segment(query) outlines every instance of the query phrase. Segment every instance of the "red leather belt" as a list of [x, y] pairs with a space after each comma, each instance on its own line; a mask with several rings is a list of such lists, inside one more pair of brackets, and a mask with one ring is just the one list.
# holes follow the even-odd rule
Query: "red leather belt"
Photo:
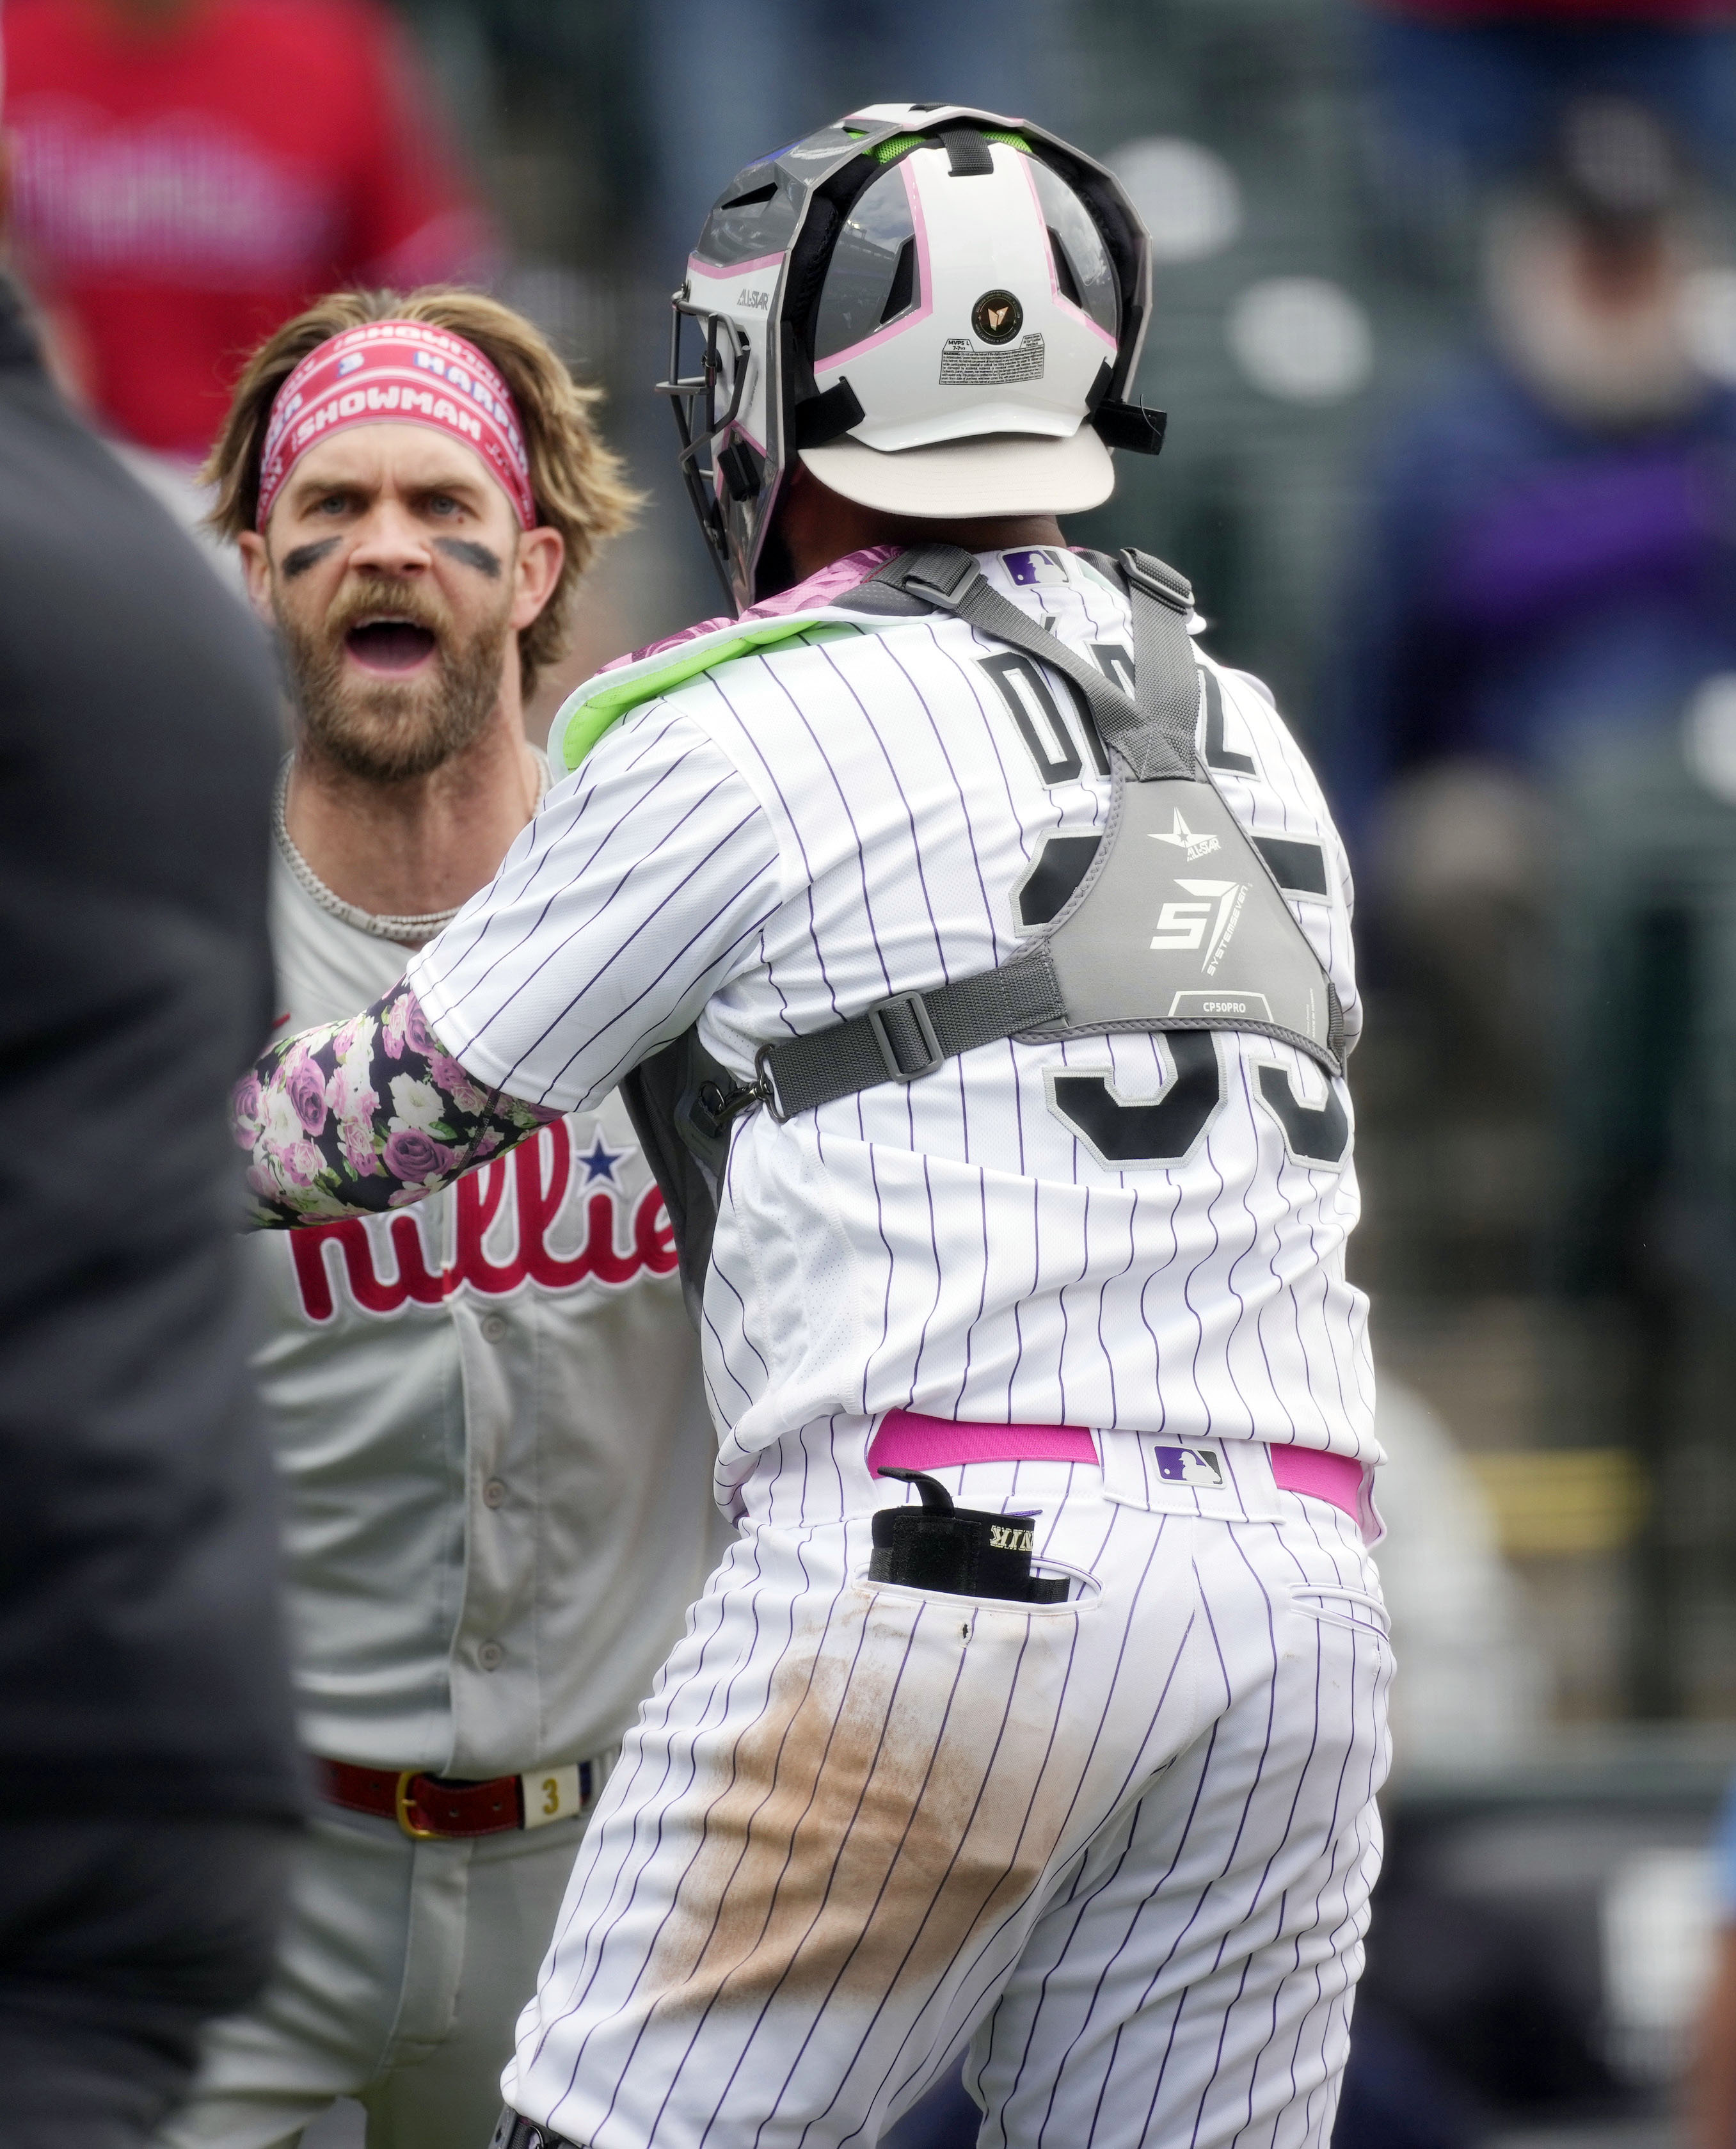
[[417, 1840], [474, 1838], [542, 1825], [589, 1807], [593, 1799], [593, 1769], [590, 1761], [481, 1781], [443, 1778], [415, 1770], [396, 1771], [314, 1757], [319, 1789], [325, 1800], [345, 1809], [395, 1819], [405, 1835]]

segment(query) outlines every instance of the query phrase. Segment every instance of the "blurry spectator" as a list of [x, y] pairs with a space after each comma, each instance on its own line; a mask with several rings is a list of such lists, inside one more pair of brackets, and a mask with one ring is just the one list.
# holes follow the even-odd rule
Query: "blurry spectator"
[[1699, 262], [1695, 198], [1673, 142], [1654, 117], [1633, 103], [1594, 98], [1569, 109], [1549, 169], [1491, 214], [1486, 253], [1488, 347], [1452, 384], [1403, 418], [1375, 476], [1371, 522], [1341, 676], [1335, 775], [1340, 818], [1370, 868], [1371, 909], [1415, 982], [1432, 992], [1463, 1056], [1524, 1090], [1539, 1076], [1552, 875], [1552, 802], [1586, 762], [1638, 735], [1668, 741], [1696, 687], [1736, 663], [1736, 395], [1696, 369], [1683, 330], [1687, 279]]
[[1401, 158], [1460, 165], [1467, 176], [1487, 179], [1525, 168], [1573, 100], [1615, 94], [1640, 100], [1664, 116], [1701, 159], [1723, 179], [1736, 176], [1736, 0], [1376, 0], [1367, 25], [1373, 71], [1396, 135], [1388, 148]]
[[1732, 2149], [1736, 2143], [1736, 1786], [1733, 1788], [1721, 1821], [1716, 1848], [1719, 1918], [1714, 1975], [1702, 2016], [1691, 2084], [1692, 2149]]
[[380, 0], [6, 0], [7, 124], [13, 143], [15, 241], [19, 264], [49, 314], [61, 372], [106, 425], [136, 445], [191, 463], [202, 457], [221, 420], [242, 355], [320, 291], [347, 283], [396, 286], [476, 279], [491, 264], [491, 229], [463, 180], [405, 35]]
[[1655, 114], [1629, 101], [1599, 97], [1568, 106], [1547, 169], [1495, 204], [1486, 233], [1487, 350], [1402, 423], [1380, 471], [1341, 677], [1336, 803], [1363, 869], [1364, 918], [1417, 1039], [1411, 1130], [1434, 1148], [1441, 1190], [1423, 1231], [1482, 1247], [1482, 1277], [1552, 1282], [1595, 1314], [1609, 1376], [1592, 1382], [1557, 1359], [1546, 1422], [1562, 1438], [1629, 1446], [1651, 1482], [1650, 1516], [1633, 1542], [1628, 1683], [1637, 1711], [1668, 1714], [1693, 1674], [1679, 1627], [1690, 1588], [1725, 1599], [1728, 1525], [1716, 1502], [1681, 1498], [1682, 1472], [1728, 1436], [1692, 1397], [1726, 1392], [1736, 1283], [1736, 1120], [1728, 1110], [1736, 848], [1728, 798], [1693, 762], [1697, 727], [1722, 740], [1723, 682], [1736, 677], [1736, 392], [1699, 368], [1691, 302], [1708, 259], [1708, 209], [1675, 139]]
[[1697, 371], [1683, 337], [1684, 284], [1697, 258], [1688, 195], [1668, 137], [1638, 107], [1597, 102], [1571, 113], [1553, 173], [1492, 217], [1486, 261], [1492, 348], [1447, 389], [1404, 419], [1376, 477], [1372, 536], [1356, 592], [1356, 617], [1345, 669], [1340, 803], [1356, 824], [1392, 778], [1463, 757], [1546, 774], [1591, 731], [1672, 722], [1703, 677], [1736, 667], [1736, 395]]

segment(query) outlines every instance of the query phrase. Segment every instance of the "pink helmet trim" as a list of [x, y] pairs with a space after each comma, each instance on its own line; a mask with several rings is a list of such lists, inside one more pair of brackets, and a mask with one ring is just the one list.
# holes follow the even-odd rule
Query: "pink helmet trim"
[[[1049, 277], [1051, 299], [1055, 306], [1070, 315], [1106, 347], [1112, 358], [1119, 350], [1119, 339], [1092, 318], [1089, 312], [1066, 297], [1061, 289], [1057, 263], [1054, 257], [1054, 240], [1049, 242]], [[1039, 223], [1046, 224], [1046, 217], [1038, 189], [1034, 162], [1029, 157], [1021, 160]]]
[[914, 184], [910, 161], [907, 159], [895, 168], [911, 208], [917, 252], [918, 304], [844, 350], [828, 355], [817, 361], [817, 370], [829, 374], [929, 318], [933, 307], [933, 279], [928, 232], [918, 189]]

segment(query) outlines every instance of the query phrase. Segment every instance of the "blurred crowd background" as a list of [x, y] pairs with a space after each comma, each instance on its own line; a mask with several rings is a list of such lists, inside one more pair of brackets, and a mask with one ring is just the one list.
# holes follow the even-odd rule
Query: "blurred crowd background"
[[610, 398], [607, 421], [649, 497], [641, 526], [592, 581], [572, 659], [539, 697], [534, 726], [600, 661], [717, 608], [658, 400], [670, 293], [707, 204], [738, 167], [847, 107], [884, 98], [967, 99], [1041, 118], [1115, 166], [1152, 231], [1157, 300], [1139, 390], [1171, 415], [1167, 448], [1074, 535], [1157, 551], [1192, 576], [1216, 656], [1264, 676], [1316, 757], [1356, 868], [1368, 1029], [1353, 1069], [1365, 1210], [1352, 1269], [1373, 1296], [1391, 1538], [1381, 1556], [1401, 1658], [1391, 1843], [1340, 2143], [1666, 2139], [1723, 1920], [1712, 1821], [1736, 1750], [1736, 4], [1667, 0], [4, 0], [14, 260], [40, 309], [61, 378], [149, 483], [196, 517], [195, 470], [244, 350], [313, 294], [337, 283], [479, 282], [532, 315]]

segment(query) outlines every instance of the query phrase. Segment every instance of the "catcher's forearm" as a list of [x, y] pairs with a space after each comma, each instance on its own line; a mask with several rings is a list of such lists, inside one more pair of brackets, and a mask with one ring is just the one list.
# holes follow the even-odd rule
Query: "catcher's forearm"
[[253, 1220], [263, 1226], [285, 1226], [400, 1208], [451, 1182], [477, 1162], [521, 1141], [560, 1114], [480, 1087], [440, 1046], [409, 985], [401, 983], [373, 1006], [341, 1023], [309, 1029], [270, 1048], [234, 1092], [233, 1118], [236, 1140], [249, 1152]]

